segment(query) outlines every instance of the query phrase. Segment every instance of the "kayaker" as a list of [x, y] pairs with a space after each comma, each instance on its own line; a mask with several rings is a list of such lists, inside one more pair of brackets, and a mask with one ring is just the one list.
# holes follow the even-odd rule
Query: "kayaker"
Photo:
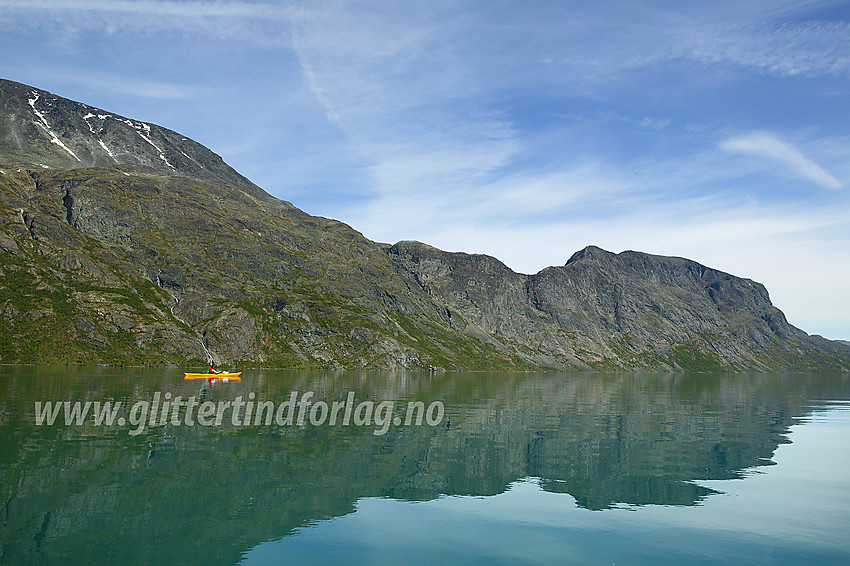
[[[221, 373], [213, 367], [211, 366], [208, 373], [211, 374], [216, 374]], [[212, 387], [214, 380], [211, 376], [209, 379], [208, 377], [208, 383], [210, 387]]]

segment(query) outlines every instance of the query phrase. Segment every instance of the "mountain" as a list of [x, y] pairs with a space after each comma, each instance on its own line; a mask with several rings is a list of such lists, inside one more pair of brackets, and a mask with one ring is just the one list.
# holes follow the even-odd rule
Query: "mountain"
[[177, 133], [159, 126], [130, 119], [83, 104], [62, 98], [45, 91], [11, 81], [0, 79], [0, 155], [8, 156], [27, 164], [43, 168], [66, 169], [85, 167], [107, 168], [122, 165], [146, 166], [165, 173], [234, 185], [257, 196], [265, 193], [225, 163], [222, 158], [200, 144]]
[[418, 242], [376, 243], [339, 221], [315, 217], [265, 193], [200, 144], [167, 129], [129, 119], [14, 82], [0, 82], [0, 362], [148, 364], [223, 364], [244, 366], [426, 368], [463, 369], [514, 368], [696, 370], [850, 369], [849, 348], [796, 329], [771, 303], [764, 286], [682, 259], [631, 252], [615, 254], [591, 246], [574, 254], [565, 264], [523, 276], [490, 256], [445, 252]]
[[684, 367], [691, 369], [765, 369], [827, 363], [820, 355], [841, 355], [827, 340], [810, 336], [789, 324], [781, 311], [772, 305], [764, 285], [718, 271], [683, 258], [657, 256], [633, 251], [613, 254], [592, 245], [574, 254], [564, 266], [549, 267], [534, 275], [519, 275], [491, 257], [444, 252], [417, 242], [400, 242], [389, 250], [431, 295], [491, 336], [533, 347], [535, 362], [554, 366], [564, 359], [573, 365], [617, 369]]

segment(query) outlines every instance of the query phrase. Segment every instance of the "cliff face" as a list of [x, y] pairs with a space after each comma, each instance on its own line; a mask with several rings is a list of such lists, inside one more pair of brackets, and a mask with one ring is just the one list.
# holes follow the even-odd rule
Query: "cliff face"
[[613, 368], [762, 369], [824, 363], [821, 354], [842, 356], [840, 349], [828, 341], [810, 336], [789, 324], [781, 311], [772, 305], [765, 287], [761, 284], [724, 273], [683, 258], [657, 256], [633, 251], [613, 254], [592, 245], [574, 254], [564, 266], [549, 267], [534, 275], [518, 275], [492, 257], [445, 252], [417, 242], [399, 242], [389, 251], [403, 268], [411, 272], [432, 297], [443, 301], [484, 332], [521, 351], [525, 345], [532, 347], [531, 358], [544, 365], [571, 364]]
[[372, 242], [344, 223], [312, 216], [261, 191], [201, 145], [168, 130], [130, 120], [23, 85], [0, 80], [0, 337], [0, 362], [165, 363], [233, 363], [275, 366], [496, 368], [708, 369], [850, 368], [850, 348], [811, 336], [789, 325], [760, 284], [713, 270], [688, 260], [628, 252], [615, 255], [593, 246], [576, 253], [564, 266], [548, 268], [533, 276], [515, 273], [493, 257], [446, 252], [412, 241], [389, 246]]

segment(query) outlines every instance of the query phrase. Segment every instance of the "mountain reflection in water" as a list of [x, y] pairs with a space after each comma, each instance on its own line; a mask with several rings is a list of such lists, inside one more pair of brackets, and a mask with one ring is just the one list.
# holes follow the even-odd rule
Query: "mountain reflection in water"
[[186, 397], [201, 393], [198, 383], [184, 382], [176, 370], [65, 368], [5, 368], [0, 374], [0, 542], [0, 562], [21, 563], [236, 563], [246, 551], [265, 541], [280, 539], [303, 526], [352, 513], [358, 502], [372, 497], [421, 502], [452, 495], [488, 496], [500, 494], [528, 477], [543, 491], [570, 494], [578, 506], [591, 510], [647, 505], [694, 506], [712, 495], [712, 489], [694, 482], [746, 477], [756, 468], [769, 465], [777, 446], [786, 442], [789, 427], [821, 400], [846, 400], [850, 395], [850, 378], [845, 375], [675, 375], [514, 373], [442, 374], [246, 370], [241, 382], [203, 389], [207, 400], [229, 400], [255, 392], [257, 399], [285, 401], [292, 391], [314, 391], [315, 399], [340, 400], [351, 390], [360, 399], [443, 402], [447, 413], [439, 426], [391, 426], [384, 436], [373, 435], [374, 427], [312, 426], [233, 426], [226, 421], [221, 427], [157, 426], [133, 437], [128, 428], [84, 426], [35, 426], [35, 401], [120, 400], [129, 405], [158, 391]]

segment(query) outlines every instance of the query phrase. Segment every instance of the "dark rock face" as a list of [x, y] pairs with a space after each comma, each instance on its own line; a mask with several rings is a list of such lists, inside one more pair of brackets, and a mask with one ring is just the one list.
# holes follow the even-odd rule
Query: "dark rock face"
[[761, 284], [724, 273], [683, 258], [655, 256], [630, 250], [616, 255], [592, 245], [574, 254], [563, 267], [549, 267], [534, 275], [516, 274], [492, 257], [443, 252], [417, 242], [402, 242], [392, 247], [390, 253], [433, 296], [459, 312], [464, 318], [518, 352], [525, 348], [529, 360], [544, 365], [571, 365], [636, 369], [647, 368], [726, 369], [765, 369], [779, 367], [803, 367], [824, 355], [842, 355], [825, 340], [811, 337], [788, 323], [782, 312], [771, 304], [767, 291]]
[[850, 369], [850, 347], [807, 334], [789, 325], [762, 285], [685, 260], [627, 251], [616, 255], [591, 246], [574, 254], [565, 265], [522, 276], [490, 256], [450, 253], [416, 242], [376, 244], [341, 222], [309, 215], [257, 188], [203, 147], [169, 130], [129, 120], [16, 83], [0, 80], [0, 362], [67, 363], [235, 363], [273, 366], [471, 368], [555, 368], [713, 370]]

